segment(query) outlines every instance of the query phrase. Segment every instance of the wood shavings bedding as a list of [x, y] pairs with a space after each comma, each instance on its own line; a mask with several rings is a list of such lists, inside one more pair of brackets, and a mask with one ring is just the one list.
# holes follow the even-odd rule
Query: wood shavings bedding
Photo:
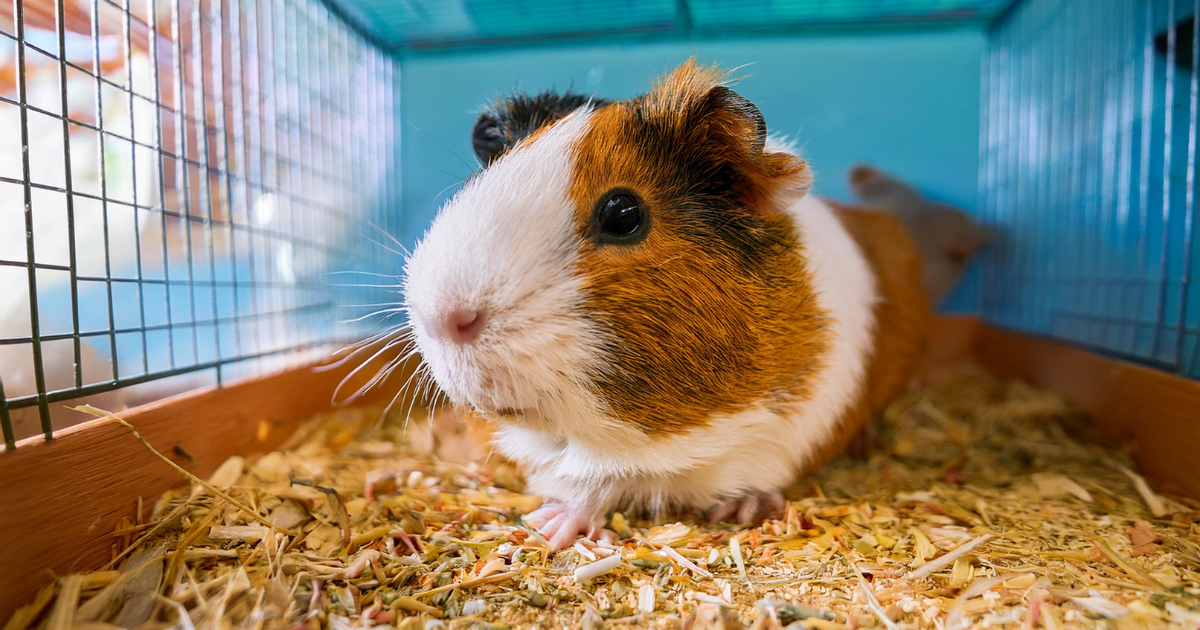
[[584, 541], [556, 554], [520, 519], [540, 502], [522, 494], [520, 477], [503, 463], [482, 464], [451, 412], [436, 412], [431, 423], [390, 421], [376, 427], [377, 410], [352, 409], [317, 417], [284, 448], [253, 461], [233, 457], [209, 481], [164, 494], [143, 521], [125, 524], [115, 535], [115, 562], [89, 574], [63, 576], [10, 618], [4, 630], [131, 627], [152, 628], [348, 628], [378, 626], [409, 628], [795, 628], [918, 627], [1109, 628], [1200, 627], [1200, 510], [1197, 502], [1158, 495], [1138, 476], [1126, 454], [1074, 439], [1062, 427], [1082, 421], [1061, 399], [1017, 382], [1002, 382], [966, 369], [943, 376], [894, 404], [877, 425], [877, 446], [865, 461], [844, 456], [789, 490], [787, 511], [753, 528], [709, 523], [687, 517], [663, 525], [617, 513], [608, 525], [624, 539], [611, 546]]

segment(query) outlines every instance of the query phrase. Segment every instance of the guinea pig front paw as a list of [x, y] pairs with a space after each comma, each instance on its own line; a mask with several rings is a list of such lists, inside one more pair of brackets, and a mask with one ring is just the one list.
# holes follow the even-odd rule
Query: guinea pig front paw
[[537, 528], [539, 533], [548, 540], [553, 550], [561, 550], [573, 544], [580, 534], [597, 541], [614, 541], [617, 535], [604, 527], [605, 521], [602, 515], [583, 507], [563, 502], [546, 502], [538, 509], [524, 517], [525, 522]]
[[735, 516], [738, 523], [744, 525], [759, 521], [766, 517], [783, 511], [786, 503], [782, 493], [776, 489], [752, 492], [745, 495], [728, 499], [707, 511], [707, 515], [711, 523], [729, 520]]

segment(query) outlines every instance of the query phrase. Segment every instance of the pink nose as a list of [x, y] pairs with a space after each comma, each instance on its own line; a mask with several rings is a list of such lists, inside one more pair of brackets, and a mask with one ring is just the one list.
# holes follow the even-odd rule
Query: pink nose
[[487, 314], [478, 310], [467, 308], [460, 308], [448, 313], [444, 319], [443, 328], [447, 338], [455, 344], [464, 345], [471, 343], [478, 338], [485, 324]]

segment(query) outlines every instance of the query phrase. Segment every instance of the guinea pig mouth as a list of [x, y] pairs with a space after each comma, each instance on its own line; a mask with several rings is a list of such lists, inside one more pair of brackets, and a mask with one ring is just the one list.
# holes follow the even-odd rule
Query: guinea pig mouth
[[460, 365], [456, 369], [479, 374], [478, 381], [471, 379], [470, 384], [450, 396], [468, 404], [477, 412], [485, 416], [498, 421], [524, 425], [536, 424], [541, 418], [536, 402], [527, 393], [523, 394], [513, 389], [512, 384], [496, 378], [490, 374], [491, 370], [477, 366], [466, 366]]

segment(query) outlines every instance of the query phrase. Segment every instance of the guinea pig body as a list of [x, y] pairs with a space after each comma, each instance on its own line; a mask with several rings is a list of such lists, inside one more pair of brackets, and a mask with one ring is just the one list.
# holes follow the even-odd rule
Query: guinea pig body
[[407, 307], [425, 363], [450, 399], [474, 412], [496, 450], [524, 466], [531, 490], [547, 498], [545, 506], [530, 517], [557, 548], [569, 545], [579, 533], [598, 535], [607, 511], [619, 505], [695, 508], [747, 520], [782, 503], [778, 490], [840, 451], [854, 434], [902, 388], [921, 353], [930, 310], [920, 284], [920, 259], [905, 229], [889, 214], [836, 207], [808, 195], [812, 175], [803, 160], [767, 139], [765, 123], [755, 107], [722, 84], [723, 74], [690, 63], [680, 67], [640, 98], [557, 111], [530, 133], [499, 152], [443, 208], [408, 262], [405, 289]]
[[884, 208], [895, 215], [911, 234], [920, 253], [923, 262], [922, 281], [932, 304], [937, 305], [956, 287], [968, 263], [978, 250], [986, 245], [994, 236], [967, 213], [953, 206], [926, 198], [914, 187], [868, 165], [859, 165], [851, 170], [849, 178], [852, 190], [861, 203], [875, 207]]

